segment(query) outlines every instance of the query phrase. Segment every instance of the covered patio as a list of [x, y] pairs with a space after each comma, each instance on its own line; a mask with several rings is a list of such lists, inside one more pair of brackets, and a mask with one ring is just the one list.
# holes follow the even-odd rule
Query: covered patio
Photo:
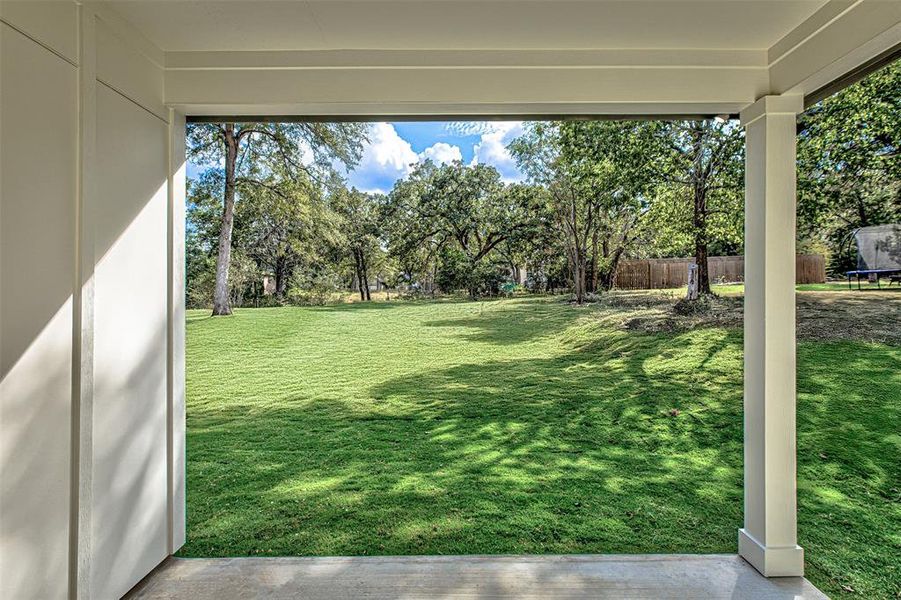
[[511, 598], [533, 600], [552, 598], [593, 599], [707, 599], [712, 598], [786, 600], [818, 600], [828, 598], [802, 577], [765, 578], [738, 555], [560, 555], [556, 556], [431, 556], [389, 557], [170, 559], [127, 594], [128, 599], [157, 600], [188, 597], [197, 600], [218, 600], [222, 598], [412, 598]]
[[[311, 0], [304, 2], [233, 0], [0, 1], [0, 240], [0, 470], [0, 596], [14, 598], [118, 598], [130, 592], [137, 598], [349, 596], [396, 597], [824, 597], [804, 579], [804, 552], [797, 542], [795, 407], [795, 265], [782, 257], [795, 255], [795, 117], [806, 108], [901, 54], [901, 3], [893, 0], [743, 0], [716, 2], [685, 0], [427, 0]], [[737, 532], [736, 556], [640, 556], [172, 559], [185, 540], [185, 127], [187, 120], [320, 120], [552, 118], [695, 118], [739, 118], [746, 131], [744, 386], [744, 527]]]

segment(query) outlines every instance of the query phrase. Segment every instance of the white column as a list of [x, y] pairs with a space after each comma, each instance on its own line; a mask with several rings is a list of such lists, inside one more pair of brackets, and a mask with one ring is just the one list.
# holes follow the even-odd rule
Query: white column
[[746, 132], [744, 379], [744, 527], [739, 532], [739, 554], [766, 576], [803, 576], [803, 550], [797, 544], [796, 490], [796, 397], [795, 305], [796, 116], [804, 108], [801, 96], [765, 96], [740, 113]]
[[185, 486], [186, 466], [185, 443], [186, 424], [185, 385], [185, 230], [186, 160], [186, 123], [185, 114], [169, 109], [169, 170], [168, 193], [168, 281], [167, 342], [167, 386], [168, 412], [167, 426], [168, 506], [168, 553], [173, 554], [186, 542], [186, 491]]

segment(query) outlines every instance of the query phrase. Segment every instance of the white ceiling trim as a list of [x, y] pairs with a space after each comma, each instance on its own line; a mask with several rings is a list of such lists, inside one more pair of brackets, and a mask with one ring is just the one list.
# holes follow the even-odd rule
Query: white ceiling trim
[[734, 114], [763, 95], [784, 93], [808, 94], [901, 42], [901, 0], [830, 0], [768, 48], [574, 49], [385, 49], [163, 52], [117, 13], [117, 3], [97, 5], [100, 16], [164, 71], [165, 102], [190, 114], [275, 115], [278, 110], [310, 115], [480, 115], [553, 114], [608, 115]]
[[864, 0], [831, 0], [810, 17], [796, 27], [768, 49], [768, 65], [772, 66], [816, 35], [823, 29], [833, 22], [838, 20], [855, 6], [860, 4]]
[[771, 93], [799, 93], [808, 94], [891, 48], [901, 42], [901, 0], [859, 0], [838, 16], [822, 24], [815, 34], [807, 35], [804, 40], [780, 56], [769, 68]]
[[340, 50], [229, 52], [166, 52], [166, 68], [172, 70], [205, 69], [306, 69], [329, 68], [449, 68], [461, 67], [484, 68], [534, 68], [539, 67], [562, 68], [642, 67], [709, 68], [765, 68], [767, 64], [767, 52], [762, 50], [727, 50], [721, 51], [673, 49], [669, 50]]

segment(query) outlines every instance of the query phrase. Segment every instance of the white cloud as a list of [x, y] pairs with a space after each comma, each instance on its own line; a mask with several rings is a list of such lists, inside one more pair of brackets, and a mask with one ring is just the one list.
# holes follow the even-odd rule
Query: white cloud
[[462, 161], [462, 152], [458, 146], [453, 145], [442, 142], [437, 142], [420, 153], [419, 157], [422, 162], [429, 159], [438, 164], [447, 164], [456, 161]]
[[375, 165], [387, 171], [395, 171], [404, 175], [410, 172], [412, 164], [418, 162], [418, 157], [408, 142], [400, 137], [392, 125], [387, 123], [376, 123], [371, 134], [371, 142], [364, 151], [363, 160]]
[[[370, 132], [370, 142], [365, 146], [359, 163], [349, 175], [350, 184], [365, 192], [388, 192], [397, 180], [407, 176], [419, 163], [429, 159], [438, 164], [446, 164], [464, 159], [460, 146], [444, 142], [436, 142], [417, 154], [412, 148], [411, 144], [399, 136], [393, 125], [389, 123], [374, 123]], [[522, 121], [510, 122], [453, 122], [445, 124], [445, 130], [458, 136], [479, 136], [479, 141], [474, 144], [471, 164], [482, 163], [491, 165], [497, 168], [505, 182], [521, 181], [523, 177], [505, 146], [523, 131]]]
[[452, 135], [463, 137], [486, 134], [492, 132], [497, 122], [473, 121], [453, 121], [445, 123], [445, 130]]
[[480, 141], [474, 145], [472, 164], [481, 163], [492, 165], [498, 170], [505, 182], [523, 181], [524, 177], [517, 167], [515, 161], [506, 148], [511, 141], [523, 133], [523, 124], [520, 120], [515, 122], [490, 122], [477, 124], [486, 126], [481, 134]]
[[395, 181], [408, 175], [419, 162], [429, 159], [439, 164], [445, 164], [462, 159], [462, 153], [458, 146], [442, 142], [437, 142], [418, 154], [412, 149], [411, 144], [399, 136], [391, 123], [375, 123], [370, 132], [370, 142], [365, 146], [359, 163], [349, 175], [350, 183], [362, 191], [374, 193], [385, 193], [393, 187]]
[[350, 175], [351, 184], [366, 192], [384, 192], [392, 187], [394, 182], [410, 173], [412, 166], [419, 162], [419, 157], [408, 142], [400, 137], [390, 123], [374, 123], [370, 131], [370, 142], [364, 147], [360, 161]]

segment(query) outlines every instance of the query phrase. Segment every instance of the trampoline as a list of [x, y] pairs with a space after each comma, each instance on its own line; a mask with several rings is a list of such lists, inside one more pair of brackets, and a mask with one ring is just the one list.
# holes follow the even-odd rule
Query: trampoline
[[861, 228], [855, 231], [853, 235], [857, 250], [857, 269], [846, 272], [849, 288], [853, 290], [852, 279], [856, 277], [858, 290], [862, 289], [860, 283], [862, 278], [869, 280], [875, 280], [877, 287], [881, 289], [881, 279], [889, 278], [889, 286], [897, 282], [901, 288], [901, 224], [888, 224]]

